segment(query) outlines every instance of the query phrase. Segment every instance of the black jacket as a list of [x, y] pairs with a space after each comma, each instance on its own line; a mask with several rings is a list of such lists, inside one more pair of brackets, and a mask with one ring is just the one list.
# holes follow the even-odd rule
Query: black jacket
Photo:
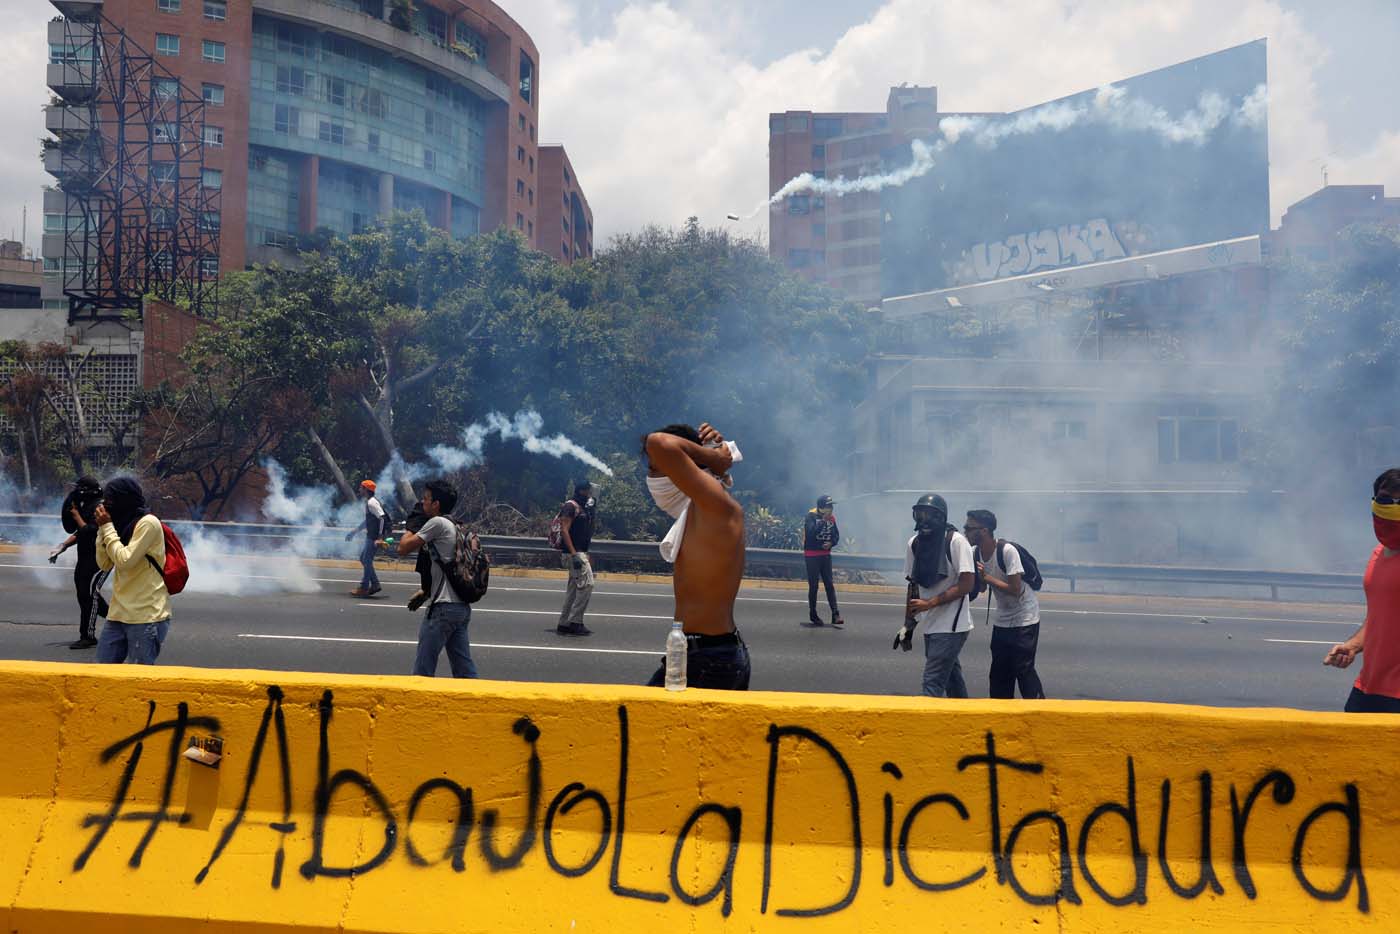
[[825, 552], [835, 548], [839, 542], [840, 537], [834, 514], [828, 522], [815, 508], [808, 512], [804, 521], [804, 551]]

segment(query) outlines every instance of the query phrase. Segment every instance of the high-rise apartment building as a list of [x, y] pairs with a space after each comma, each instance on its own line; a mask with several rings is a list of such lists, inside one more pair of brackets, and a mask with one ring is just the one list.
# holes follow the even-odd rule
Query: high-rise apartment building
[[[821, 113], [794, 111], [770, 115], [770, 195], [804, 171], [824, 179], [849, 178], [880, 173], [885, 152], [935, 130], [938, 119], [936, 87], [899, 87], [891, 88], [884, 113]], [[881, 294], [881, 231], [883, 222], [880, 193], [854, 193], [835, 198], [800, 193], [770, 208], [770, 256], [807, 278], [828, 284], [851, 300], [870, 306], [879, 305]]]
[[[66, 87], [53, 85], [52, 66], [90, 63], [98, 53], [71, 48], [74, 21], [102, 17], [100, 29], [148, 55], [152, 66], [140, 74], [153, 100], [192, 98], [203, 105], [201, 186], [218, 192], [218, 257], [205, 261], [210, 274], [283, 257], [299, 236], [323, 228], [350, 235], [394, 209], [422, 209], [433, 224], [460, 237], [504, 227], [518, 229], [531, 244], [564, 260], [591, 253], [591, 242], [562, 256], [560, 237], [543, 231], [556, 223], [562, 193], [541, 214], [545, 169], [539, 137], [540, 56], [530, 37], [503, 9], [487, 0], [54, 0], [63, 18], [50, 23], [51, 86], [66, 109]], [[46, 225], [60, 226], [68, 214], [63, 160], [56, 155], [51, 169], [60, 184], [45, 196]], [[65, 303], [63, 282], [56, 275], [44, 298], [54, 304]], [[79, 146], [71, 127], [59, 136], [62, 147]], [[588, 211], [575, 175], [569, 168], [570, 189]]]

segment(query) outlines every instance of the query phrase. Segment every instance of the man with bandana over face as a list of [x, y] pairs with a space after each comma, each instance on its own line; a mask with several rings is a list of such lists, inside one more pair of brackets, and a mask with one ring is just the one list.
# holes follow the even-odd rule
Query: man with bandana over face
[[160, 521], [150, 513], [140, 486], [130, 478], [117, 478], [103, 487], [103, 501], [93, 510], [97, 527], [97, 562], [100, 570], [114, 570], [113, 594], [106, 622], [99, 638], [96, 657], [99, 663], [123, 663], [128, 657], [137, 664], [155, 664], [170, 626], [170, 598], [162, 572], [165, 559], [165, 540]]
[[1345, 711], [1363, 713], [1400, 713], [1400, 468], [1391, 468], [1374, 481], [1372, 502], [1373, 528], [1379, 543], [1371, 555], [1363, 577], [1367, 613], [1360, 628], [1350, 639], [1333, 647], [1324, 658], [1324, 664], [1339, 668], [1347, 668], [1358, 655], [1363, 655], [1362, 669], [1345, 704]]
[[[647, 486], [656, 504], [674, 518], [682, 530], [677, 541], [663, 544], [663, 555], [674, 562], [673, 588], [675, 601], [674, 618], [681, 621], [687, 642], [687, 686], [701, 688], [747, 690], [750, 679], [750, 658], [734, 621], [733, 608], [745, 564], [744, 510], [727, 490], [728, 471], [737, 459], [737, 447], [706, 422], [697, 430], [687, 425], [671, 425], [646, 435], [643, 448], [649, 466]], [[649, 682], [650, 686], [664, 685], [665, 660]]]
[[939, 495], [929, 494], [920, 498], [912, 508], [915, 530], [907, 545], [905, 572], [910, 585], [904, 625], [896, 635], [895, 647], [911, 650], [913, 636], [922, 634], [926, 659], [922, 682], [922, 693], [927, 696], [964, 698], [968, 695], [958, 656], [973, 627], [968, 598], [975, 584], [975, 565], [972, 547], [964, 535], [947, 522], [947, 502]]

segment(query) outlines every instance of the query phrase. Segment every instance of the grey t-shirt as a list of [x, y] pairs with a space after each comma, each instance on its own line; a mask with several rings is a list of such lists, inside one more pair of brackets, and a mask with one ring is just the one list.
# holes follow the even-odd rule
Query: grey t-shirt
[[432, 589], [429, 594], [431, 603], [463, 603], [456, 592], [444, 577], [440, 563], [450, 563], [453, 559], [455, 549], [457, 532], [453, 522], [444, 516], [438, 516], [430, 519], [424, 524], [418, 534], [433, 561], [431, 572]]

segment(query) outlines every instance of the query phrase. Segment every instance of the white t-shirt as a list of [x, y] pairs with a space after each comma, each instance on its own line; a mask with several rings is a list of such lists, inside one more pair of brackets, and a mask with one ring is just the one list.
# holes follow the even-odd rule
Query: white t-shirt
[[[992, 587], [987, 587], [994, 595], [996, 611], [993, 617], [993, 625], [997, 627], [1016, 628], [1033, 625], [1040, 622], [1038, 594], [1023, 580], [1019, 598]], [[984, 563], [986, 577], [1004, 580], [1015, 574], [1024, 574], [1024, 569], [1017, 549], [1008, 541], [1001, 546], [1005, 568], [1004, 574], [995, 554]]]
[[[968, 602], [968, 596], [917, 614], [915, 636], [921, 636], [926, 633], [953, 633], [973, 630], [972, 616]], [[954, 531], [950, 545], [951, 560], [947, 569], [949, 573], [938, 580], [932, 588], [919, 586], [920, 598], [925, 599], [933, 598], [955, 584], [960, 574], [975, 572], [973, 549], [961, 532]], [[913, 546], [918, 537], [914, 535], [909, 540], [906, 550], [905, 576], [912, 579], [915, 561]], [[935, 539], [936, 547], [943, 547], [942, 535]]]
[[456, 592], [445, 579], [439, 561], [450, 564], [454, 556], [456, 541], [456, 528], [452, 521], [443, 516], [437, 516], [428, 520], [417, 534], [433, 560], [431, 574], [432, 589], [429, 593], [431, 603], [463, 603]]

